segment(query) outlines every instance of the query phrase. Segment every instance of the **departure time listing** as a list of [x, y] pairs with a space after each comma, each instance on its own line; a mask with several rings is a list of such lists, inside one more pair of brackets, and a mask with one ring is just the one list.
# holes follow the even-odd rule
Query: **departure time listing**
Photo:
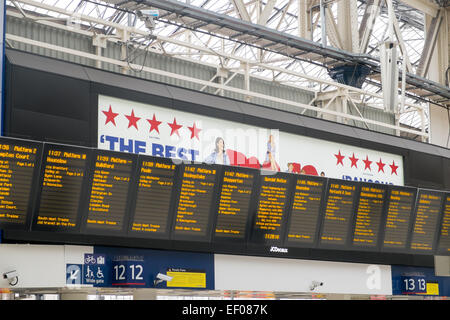
[[87, 157], [87, 153], [82, 151], [74, 150], [66, 150], [55, 147], [50, 147], [46, 155], [44, 173], [39, 211], [36, 224], [42, 226], [71, 228], [75, 228], [77, 223], [79, 203]]
[[176, 212], [176, 219], [174, 229], [176, 234], [193, 235], [206, 235], [207, 228], [209, 221], [209, 217], [216, 175], [216, 170], [211, 168], [206, 168], [198, 166], [194, 166], [186, 165], [182, 176], [181, 187], [178, 205]]
[[106, 155], [97, 155], [94, 171], [89, 203], [89, 209], [87, 225], [91, 227], [114, 230], [119, 230], [122, 228], [127, 202], [128, 192], [130, 181], [133, 161], [127, 158], [118, 156]]
[[0, 143], [0, 223], [6, 223], [21, 224], [25, 223], [29, 204], [33, 175], [35, 168], [37, 148], [14, 144], [6, 143]]

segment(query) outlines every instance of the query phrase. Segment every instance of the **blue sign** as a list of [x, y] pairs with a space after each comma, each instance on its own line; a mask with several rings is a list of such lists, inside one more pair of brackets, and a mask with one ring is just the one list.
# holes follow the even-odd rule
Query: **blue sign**
[[105, 263], [105, 255], [103, 254], [84, 254], [84, 264], [87, 265], [104, 265]]
[[80, 264], [66, 264], [66, 284], [82, 284], [82, 272], [83, 266]]
[[[100, 256], [104, 256], [105, 262], [101, 271], [104, 277], [102, 282], [95, 283], [91, 282], [89, 283], [96, 287], [116, 287], [159, 288], [167, 288], [167, 281], [157, 281], [157, 274], [167, 274], [168, 270], [202, 270], [206, 278], [205, 284], [202, 288], [196, 287], [192, 287], [192, 289], [201, 289], [214, 290], [214, 259], [213, 254], [144, 249], [117, 248], [109, 247], [94, 247], [94, 257], [88, 258], [93, 261], [96, 254], [101, 252]], [[85, 270], [86, 279], [94, 279], [97, 265], [89, 265], [85, 263], [85, 268], [89, 267], [90, 273]], [[171, 285], [170, 288], [176, 288]], [[89, 274], [91, 278], [87, 277]]]
[[105, 284], [105, 279], [108, 267], [105, 265], [106, 258], [104, 254], [85, 254], [84, 257], [83, 280], [83, 284], [97, 285], [101, 285]]
[[434, 268], [396, 266], [392, 266], [392, 287], [393, 295], [404, 295], [409, 294], [443, 296], [450, 296], [450, 277], [435, 276], [435, 272]]

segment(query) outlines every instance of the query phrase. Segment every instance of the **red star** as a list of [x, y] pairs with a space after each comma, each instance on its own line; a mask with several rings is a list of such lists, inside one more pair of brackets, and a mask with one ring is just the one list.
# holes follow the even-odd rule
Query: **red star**
[[384, 168], [385, 164], [381, 161], [381, 157], [378, 163], [377, 161], [376, 163], [378, 166], [378, 172], [382, 171], [384, 174]]
[[106, 116], [106, 120], [105, 125], [109, 122], [112, 122], [116, 127], [115, 118], [115, 117], [119, 114], [112, 111], [111, 104], [108, 111], [102, 111], [105, 115]]
[[355, 166], [357, 169], [357, 163], [359, 159], [355, 157], [354, 152], [352, 156], [353, 157], [348, 158], [351, 160], [351, 167]]
[[159, 133], [159, 129], [158, 126], [162, 123], [161, 121], [157, 121], [155, 115], [156, 114], [153, 114], [153, 118], [151, 120], [149, 119], [146, 120], [150, 123], [150, 133], [153, 129], [154, 130]]
[[182, 126], [183, 125], [179, 125], [176, 123], [176, 119], [175, 117], [173, 123], [168, 123], [168, 124], [171, 128], [171, 132], [170, 136], [172, 136], [173, 133], [176, 133], [179, 137], [180, 135], [178, 131]]
[[365, 165], [365, 170], [368, 169], [371, 171], [371, 165], [372, 161], [369, 160], [367, 155], [366, 154], [366, 159], [364, 160], [363, 161]]
[[134, 111], [133, 109], [130, 116], [126, 115], [124, 116], [128, 119], [129, 123], [128, 127], [129, 129], [132, 125], [133, 126], [137, 129], [138, 129], [137, 126], [137, 121], [138, 121], [142, 118], [136, 117], [135, 118]]
[[193, 127], [188, 127], [191, 132], [191, 139], [195, 137], [199, 140], [199, 138], [198, 133], [202, 130], [198, 128], [196, 128], [195, 123], [195, 121]]
[[337, 158], [337, 162], [336, 166], [337, 165], [340, 163], [343, 167], [343, 159], [346, 157], [340, 154], [340, 149], [337, 155], [336, 153], [335, 156]]
[[394, 160], [391, 165], [388, 166], [390, 166], [392, 171], [391, 170], [391, 174], [394, 174], [394, 172], [397, 176], [397, 172], [398, 166], [396, 166]]

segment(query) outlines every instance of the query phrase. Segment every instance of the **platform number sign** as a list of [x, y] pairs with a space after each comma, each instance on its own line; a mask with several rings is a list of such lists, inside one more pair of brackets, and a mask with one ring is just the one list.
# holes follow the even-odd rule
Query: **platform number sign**
[[146, 284], [144, 274], [144, 266], [143, 262], [137, 261], [114, 261], [112, 267], [112, 286], [145, 286]]
[[424, 277], [418, 276], [405, 276], [401, 277], [401, 282], [402, 292], [405, 294], [427, 293], [427, 287], [426, 280]]

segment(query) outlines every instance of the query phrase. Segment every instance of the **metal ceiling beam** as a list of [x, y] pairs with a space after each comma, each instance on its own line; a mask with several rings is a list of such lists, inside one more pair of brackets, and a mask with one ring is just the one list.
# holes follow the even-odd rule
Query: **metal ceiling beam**
[[[335, 48], [322, 45], [307, 39], [285, 33], [280, 33], [279, 31], [249, 22], [194, 6], [179, 1], [169, 0], [140, 0], [136, 3], [142, 4], [162, 10], [174, 13], [178, 17], [186, 17], [222, 28], [234, 31], [236, 36], [241, 35], [245, 35], [253, 41], [265, 40], [265, 43], [269, 42], [281, 45], [284, 49], [289, 48], [299, 51], [297, 55], [303, 53], [312, 53], [322, 58], [334, 59], [335, 62], [342, 63], [360, 64], [368, 66], [376, 73], [380, 72], [380, 63], [378, 58], [365, 54], [359, 54], [345, 51]], [[430, 92], [444, 98], [444, 100], [450, 100], [450, 89], [438, 83], [407, 72], [406, 82], [416, 88]], [[279, 50], [279, 54], [287, 55], [283, 50]], [[295, 58], [292, 54], [288, 56]]]
[[251, 21], [251, 19], [246, 7], [243, 2], [242, 0], [232, 0], [232, 2], [235, 7], [238, 14], [241, 18], [242, 20], [247, 21]]
[[417, 70], [416, 74], [420, 76], [424, 76], [427, 74], [435, 46], [436, 46], [436, 42], [441, 25], [444, 17], [444, 13], [445, 9], [441, 9], [436, 17], [432, 18], [430, 25], [425, 38], [425, 43], [424, 47]]
[[433, 17], [437, 15], [439, 9], [439, 5], [435, 2], [431, 0], [398, 0], [400, 1], [407, 5], [424, 13]]

